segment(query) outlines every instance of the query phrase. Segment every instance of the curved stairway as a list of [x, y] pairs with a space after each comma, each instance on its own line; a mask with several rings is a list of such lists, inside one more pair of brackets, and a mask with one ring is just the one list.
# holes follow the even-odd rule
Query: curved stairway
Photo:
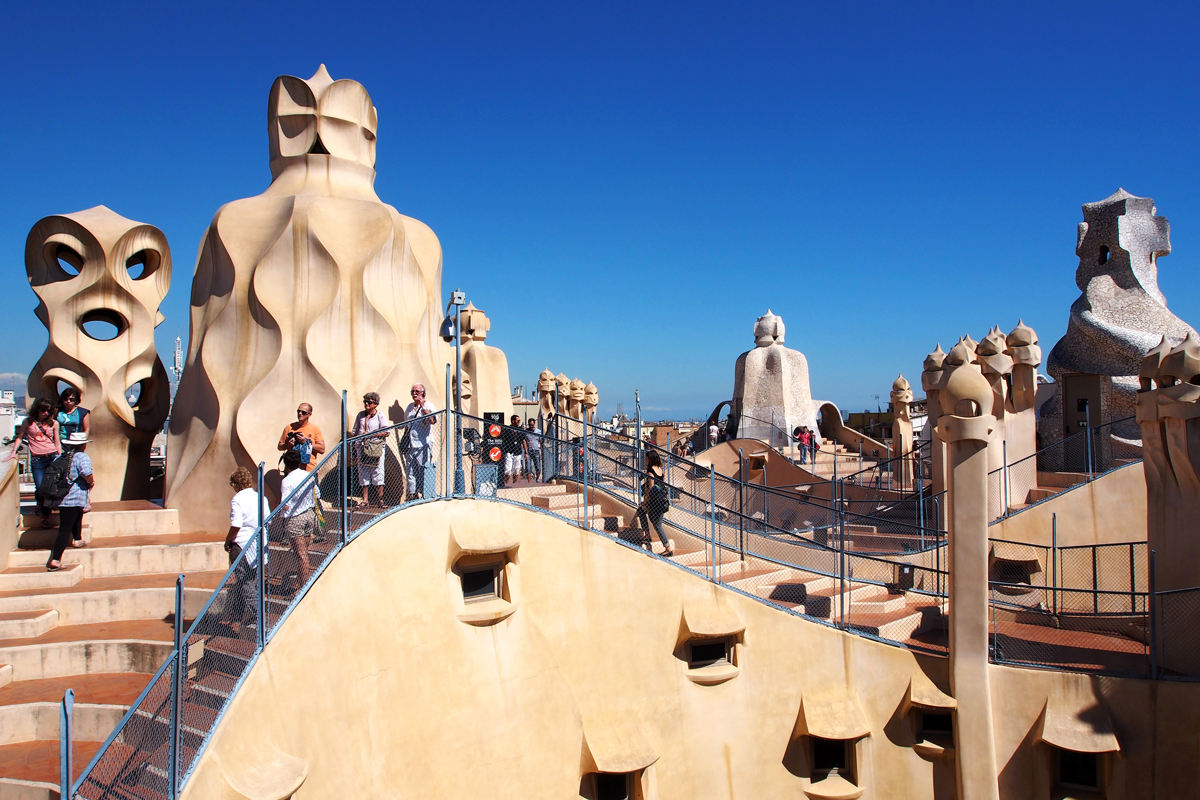
[[9, 553], [5, 570], [0, 571], [0, 800], [57, 797], [59, 777], [59, 708], [66, 688], [75, 690], [75, 772], [79, 774], [173, 648], [175, 583], [179, 572], [186, 575], [185, 616], [197, 613], [228, 568], [222, 533], [180, 532], [177, 513], [146, 502], [97, 503], [84, 518], [84, 548], [66, 550], [63, 570], [51, 573], [44, 569], [57, 528], [41, 529], [39, 517], [24, 516], [19, 549]]

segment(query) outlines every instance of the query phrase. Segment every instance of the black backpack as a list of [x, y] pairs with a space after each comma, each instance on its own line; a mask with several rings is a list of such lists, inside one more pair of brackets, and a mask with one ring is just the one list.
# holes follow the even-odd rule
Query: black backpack
[[69, 478], [69, 473], [72, 466], [74, 451], [61, 455], [45, 468], [41, 484], [36, 488], [35, 499], [47, 506], [55, 506], [64, 499], [69, 492], [73, 482]]

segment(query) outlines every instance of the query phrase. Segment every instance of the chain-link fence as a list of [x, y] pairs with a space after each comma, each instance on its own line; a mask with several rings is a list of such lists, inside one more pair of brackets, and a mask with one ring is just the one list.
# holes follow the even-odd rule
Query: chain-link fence
[[1134, 447], [1126, 437], [1133, 435], [1135, 439], [1140, 439], [1135, 418], [1129, 417], [1083, 430], [1039, 450], [1035, 453], [991, 471], [988, 477], [989, 520], [998, 520], [1042, 502], [1069, 488], [1091, 481], [1107, 473], [1140, 459], [1139, 448]]
[[173, 652], [157, 671], [76, 783], [73, 796], [85, 800], [126, 800], [130, 798], [168, 796], [168, 778], [171, 766], [172, 692], [177, 654]]
[[1147, 593], [1112, 592], [1043, 587], [1020, 583], [990, 582], [991, 627], [993, 635], [992, 658], [994, 662], [1149, 678], [1152, 674], [1149, 627], [1149, 599]]

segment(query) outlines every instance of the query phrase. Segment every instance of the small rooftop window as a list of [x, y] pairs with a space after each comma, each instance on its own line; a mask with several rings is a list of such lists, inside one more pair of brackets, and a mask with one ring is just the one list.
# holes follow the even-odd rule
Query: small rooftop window
[[1086, 789], [1096, 791], [1100, 789], [1100, 779], [1099, 758], [1096, 753], [1085, 753], [1058, 749], [1056, 769], [1057, 783], [1062, 787]]
[[461, 573], [461, 579], [464, 601], [468, 604], [502, 598], [503, 569], [501, 564], [491, 564], [483, 566], [464, 569]]
[[730, 640], [726, 639], [702, 640], [690, 642], [688, 646], [688, 665], [690, 669], [695, 669], [713, 666], [723, 666], [732, 664], [730, 656]]

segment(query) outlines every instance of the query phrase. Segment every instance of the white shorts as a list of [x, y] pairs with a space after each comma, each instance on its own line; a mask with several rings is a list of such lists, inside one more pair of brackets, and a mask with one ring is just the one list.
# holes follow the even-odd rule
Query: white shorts
[[522, 467], [523, 459], [523, 454], [505, 453], [504, 460], [505, 473], [508, 475], [519, 475]]
[[359, 462], [359, 482], [360, 486], [384, 486], [385, 462], [386, 458], [380, 458], [377, 464], [373, 466], [366, 464], [360, 459]]

